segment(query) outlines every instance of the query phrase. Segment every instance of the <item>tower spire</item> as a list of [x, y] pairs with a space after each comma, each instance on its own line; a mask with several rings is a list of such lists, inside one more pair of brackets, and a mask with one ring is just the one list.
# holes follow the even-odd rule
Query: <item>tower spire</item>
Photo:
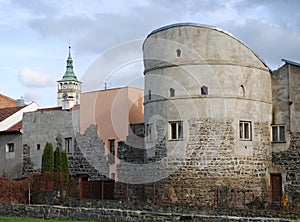
[[78, 81], [73, 69], [73, 60], [71, 54], [71, 46], [69, 43], [69, 50], [68, 57], [66, 61], [67, 65], [66, 63], [66, 70], [64, 75], [62, 79], [63, 81], [65, 80]]

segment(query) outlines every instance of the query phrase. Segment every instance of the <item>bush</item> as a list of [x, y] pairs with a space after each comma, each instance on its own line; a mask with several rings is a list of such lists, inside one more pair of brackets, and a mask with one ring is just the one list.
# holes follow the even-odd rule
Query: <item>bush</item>
[[42, 173], [49, 172], [53, 172], [54, 170], [54, 155], [53, 148], [52, 144], [47, 142], [44, 149], [42, 157], [42, 167], [41, 171]]
[[54, 153], [54, 172], [63, 172], [62, 169], [63, 169], [63, 165], [62, 152], [59, 147], [57, 147]]

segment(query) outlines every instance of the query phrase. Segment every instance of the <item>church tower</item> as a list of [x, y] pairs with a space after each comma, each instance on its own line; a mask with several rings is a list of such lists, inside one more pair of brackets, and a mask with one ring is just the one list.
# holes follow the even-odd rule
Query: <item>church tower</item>
[[64, 104], [73, 104], [75, 105], [80, 103], [80, 99], [81, 87], [82, 82], [78, 81], [76, 75], [74, 74], [73, 67], [73, 60], [71, 56], [71, 46], [69, 46], [69, 54], [66, 62], [67, 62], [66, 70], [64, 75], [62, 79], [58, 81], [57, 80], [58, 86], [57, 105], [60, 106], [64, 106]]

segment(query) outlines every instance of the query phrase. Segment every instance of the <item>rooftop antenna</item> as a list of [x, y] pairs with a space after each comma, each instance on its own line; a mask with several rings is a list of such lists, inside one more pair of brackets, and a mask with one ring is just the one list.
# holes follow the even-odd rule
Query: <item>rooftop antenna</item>
[[105, 81], [105, 90], [106, 90], [111, 87], [111, 83], [106, 83]]

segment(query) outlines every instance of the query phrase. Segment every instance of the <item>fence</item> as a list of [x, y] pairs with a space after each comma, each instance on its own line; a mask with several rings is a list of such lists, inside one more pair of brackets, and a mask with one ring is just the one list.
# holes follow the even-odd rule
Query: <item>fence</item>
[[103, 200], [104, 199], [112, 200], [116, 200], [124, 202], [139, 202], [155, 204], [180, 204], [185, 207], [194, 206], [206, 206], [224, 208], [255, 209], [267, 209], [272, 208], [295, 211], [300, 211], [299, 198], [294, 196], [281, 195], [279, 200], [274, 201], [274, 193], [270, 192], [258, 192], [254, 190], [223, 186], [201, 186], [197, 187], [187, 186], [165, 187], [163, 183], [141, 184], [126, 184], [115, 182], [110, 180], [106, 181], [82, 181], [81, 184], [74, 180], [67, 179], [62, 175], [55, 173], [41, 175], [33, 175], [23, 180], [18, 181], [6, 179], [0, 179], [0, 203], [30, 203], [30, 192], [39, 191], [60, 191], [60, 197], [64, 197], [63, 190], [68, 197]]

